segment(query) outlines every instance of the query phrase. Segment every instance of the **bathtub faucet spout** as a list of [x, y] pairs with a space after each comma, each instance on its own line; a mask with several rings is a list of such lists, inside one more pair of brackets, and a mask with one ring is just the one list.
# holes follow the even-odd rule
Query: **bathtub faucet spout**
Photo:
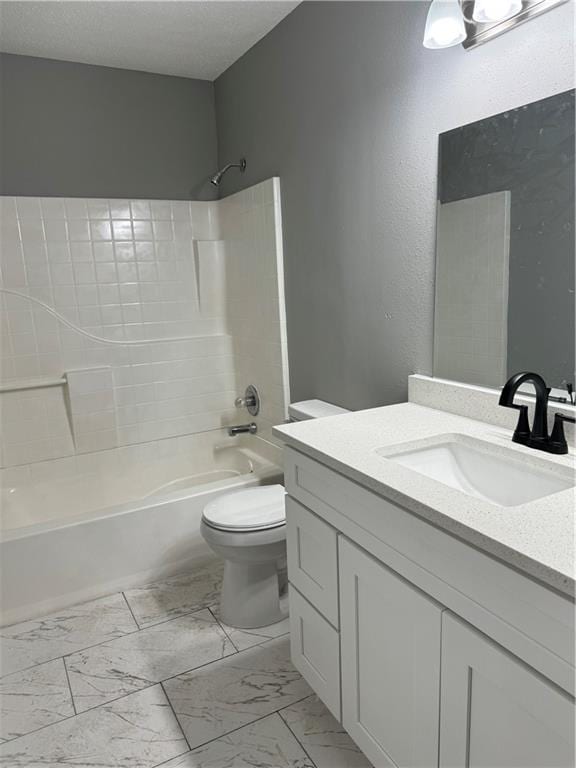
[[228, 435], [232, 437], [242, 434], [248, 433], [251, 434], [257, 434], [257, 424], [253, 422], [252, 423], [243, 425], [234, 426], [228, 427]]

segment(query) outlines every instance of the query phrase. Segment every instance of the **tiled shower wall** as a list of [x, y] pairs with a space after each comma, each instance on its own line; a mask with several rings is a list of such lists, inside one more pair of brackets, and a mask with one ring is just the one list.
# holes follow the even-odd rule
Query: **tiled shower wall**
[[[268, 417], [282, 421], [287, 400], [278, 404], [277, 346], [285, 345], [284, 325], [269, 326], [248, 370], [245, 365], [246, 333], [250, 333], [244, 306], [262, 303], [260, 275], [277, 275], [266, 282], [276, 293], [269, 306], [284, 306], [278, 295], [281, 243], [278, 239], [279, 196], [277, 185], [272, 180], [233, 197], [251, 201], [241, 221], [253, 223], [231, 244], [221, 234], [223, 226], [233, 235], [228, 202], [191, 202], [63, 199], [55, 198], [2, 198], [0, 323], [1, 327], [0, 383], [3, 387], [30, 382], [55, 385], [0, 394], [2, 466], [13, 466], [217, 429], [242, 417], [233, 407], [233, 400], [249, 379], [261, 387]], [[252, 287], [243, 277], [251, 273], [259, 277]], [[237, 242], [243, 242], [242, 257], [238, 255]], [[66, 374], [66, 385], [56, 384]]]

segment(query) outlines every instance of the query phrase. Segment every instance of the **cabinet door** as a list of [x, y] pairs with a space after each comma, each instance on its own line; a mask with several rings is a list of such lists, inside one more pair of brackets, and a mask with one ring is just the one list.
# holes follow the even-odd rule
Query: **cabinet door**
[[468, 625], [445, 612], [443, 622], [440, 751], [440, 765], [444, 768], [571, 768], [574, 764], [574, 714], [573, 700], [529, 667]]
[[345, 539], [340, 538], [341, 642], [342, 707], [344, 727], [376, 767], [393, 766], [400, 768], [434, 768], [438, 763], [438, 744], [440, 667], [441, 607], [395, 574]]

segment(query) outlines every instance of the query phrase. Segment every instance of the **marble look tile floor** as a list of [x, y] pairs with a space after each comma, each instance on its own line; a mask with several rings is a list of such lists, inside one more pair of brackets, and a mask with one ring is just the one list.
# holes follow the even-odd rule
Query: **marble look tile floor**
[[370, 768], [370, 764], [292, 666], [289, 655], [288, 621], [250, 631], [233, 629], [219, 621], [218, 600], [222, 570], [215, 562], [192, 572], [62, 610], [47, 617], [0, 629], [0, 766], [12, 768], [216, 768]]

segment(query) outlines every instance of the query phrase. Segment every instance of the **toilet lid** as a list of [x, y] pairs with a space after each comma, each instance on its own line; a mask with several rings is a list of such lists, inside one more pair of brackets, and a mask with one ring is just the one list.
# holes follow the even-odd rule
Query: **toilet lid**
[[206, 505], [203, 514], [203, 518], [206, 523], [215, 528], [232, 531], [247, 530], [264, 530], [285, 524], [285, 491], [282, 485], [270, 485], [244, 490], [224, 495]]

